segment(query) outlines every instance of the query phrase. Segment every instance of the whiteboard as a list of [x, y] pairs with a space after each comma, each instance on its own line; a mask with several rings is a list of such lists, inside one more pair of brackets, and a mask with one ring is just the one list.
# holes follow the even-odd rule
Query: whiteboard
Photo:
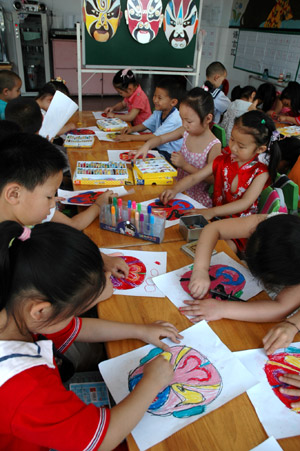
[[277, 79], [282, 72], [285, 75], [290, 72], [292, 80], [300, 80], [299, 70], [300, 52], [300, 34], [290, 34], [243, 30], [240, 30], [237, 48], [234, 63], [235, 68], [262, 75], [266, 67], [269, 73], [269, 77]]

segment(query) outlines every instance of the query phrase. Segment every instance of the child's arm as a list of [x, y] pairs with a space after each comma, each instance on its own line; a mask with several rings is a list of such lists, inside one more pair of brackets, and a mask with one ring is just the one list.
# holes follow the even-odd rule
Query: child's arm
[[82, 318], [82, 327], [76, 339], [77, 341], [88, 342], [96, 342], [111, 341], [127, 339], [138, 339], [161, 348], [166, 351], [170, 348], [160, 340], [163, 337], [167, 337], [175, 343], [179, 343], [182, 337], [176, 328], [170, 323], [161, 321], [151, 324], [133, 324], [116, 322], [93, 318]]
[[121, 135], [126, 134], [130, 134], [136, 132], [141, 132], [147, 130], [147, 127], [143, 124], [139, 124], [135, 126], [130, 127], [132, 126], [125, 127], [125, 128], [121, 130]]
[[67, 133], [72, 130], [76, 129], [76, 125], [73, 123], [68, 123], [66, 124], [61, 128], [57, 134], [59, 136]]
[[110, 422], [104, 439], [97, 451], [109, 451], [115, 448], [132, 430], [140, 420], [161, 389], [169, 384], [173, 377], [173, 365], [162, 356], [159, 356], [145, 365], [143, 376], [134, 389], [125, 399], [111, 409]]
[[119, 118], [127, 122], [131, 122], [136, 118], [140, 111], [141, 110], [137, 108], [133, 108], [131, 111], [125, 114], [120, 114], [113, 112], [108, 112], [107, 115], [108, 118]]
[[273, 327], [266, 335], [263, 340], [264, 347], [267, 354], [273, 354], [277, 349], [289, 346], [292, 342], [296, 334], [300, 332], [300, 309], [297, 313]]
[[153, 138], [155, 138], [155, 135], [151, 133], [147, 133], [140, 135], [132, 135], [131, 133], [143, 131], [147, 129], [143, 124], [140, 124], [135, 126], [126, 128], [122, 130], [121, 134], [116, 136], [113, 140], [117, 142], [136, 141], [148, 141]]
[[[280, 381], [285, 383], [285, 384], [293, 386], [298, 388], [285, 388], [283, 387], [279, 388], [279, 391], [284, 394], [290, 396], [295, 396], [299, 397], [300, 395], [300, 374], [291, 374], [287, 373], [287, 374], [280, 376], [279, 379]], [[291, 403], [291, 407], [294, 408], [299, 408], [300, 406], [300, 401], [296, 402]]]
[[277, 119], [279, 123], [280, 122], [288, 122], [294, 125], [299, 125], [300, 121], [299, 120], [300, 117], [295, 117], [284, 115], [279, 115]]
[[148, 152], [152, 149], [168, 142], [177, 140], [183, 137], [184, 129], [183, 127], [180, 127], [175, 130], [171, 132], [162, 135], [156, 136], [151, 139], [144, 144], [139, 150], [135, 152], [136, 151], [129, 152], [134, 155], [134, 162], [141, 155], [145, 158]]
[[119, 102], [113, 106], [109, 107], [107, 107], [104, 111], [105, 114], [112, 113], [110, 112], [116, 111], [120, 111], [124, 109], [125, 109], [126, 105], [125, 101], [123, 100], [120, 102]]
[[259, 175], [254, 179], [249, 187], [241, 198], [233, 202], [210, 208], [204, 209], [197, 209], [189, 210], [189, 214], [193, 214], [197, 213], [203, 215], [207, 220], [211, 220], [214, 217], [220, 217], [229, 216], [234, 214], [238, 214], [248, 209], [257, 199], [261, 193], [267, 181], [269, 176], [268, 172]]
[[209, 271], [211, 256], [213, 250], [218, 241], [222, 239], [227, 240], [234, 238], [249, 238], [260, 222], [266, 219], [266, 215], [252, 215], [246, 217], [220, 220], [211, 223], [205, 226], [201, 233], [197, 244], [194, 262], [194, 267], [189, 285], [189, 289], [193, 297], [199, 299], [203, 298], [206, 294], [210, 286]]
[[160, 196], [160, 200], [165, 204], [170, 200], [175, 197], [175, 195], [186, 190], [191, 187], [197, 184], [213, 174], [212, 167], [213, 163], [209, 163], [205, 167], [190, 175], [185, 177], [175, 184], [173, 188], [163, 191]]

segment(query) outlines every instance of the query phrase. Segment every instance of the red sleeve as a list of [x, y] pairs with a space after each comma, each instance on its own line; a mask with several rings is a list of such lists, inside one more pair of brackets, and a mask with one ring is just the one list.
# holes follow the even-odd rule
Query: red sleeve
[[300, 124], [300, 115], [296, 117], [295, 118], [296, 122], [299, 126]]
[[74, 341], [78, 335], [81, 329], [82, 325], [82, 318], [74, 317], [66, 327], [60, 331], [52, 334], [43, 334], [47, 339], [52, 340], [55, 346], [58, 351], [64, 353], [70, 346]]
[[56, 371], [43, 366], [39, 366], [26, 371], [11, 379], [8, 384], [7, 396], [11, 397], [13, 393], [18, 393], [16, 408], [11, 421], [11, 431], [14, 436], [38, 445], [63, 451], [96, 451], [104, 439], [109, 424], [110, 410], [105, 408], [98, 408], [92, 404], [86, 405], [71, 391], [66, 390], [62, 384]]

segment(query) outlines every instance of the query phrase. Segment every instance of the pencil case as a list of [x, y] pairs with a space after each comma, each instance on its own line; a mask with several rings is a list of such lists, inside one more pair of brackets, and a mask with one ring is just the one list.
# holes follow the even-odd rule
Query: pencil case
[[164, 238], [166, 216], [166, 212], [159, 209], [152, 209], [150, 216], [145, 209], [138, 213], [140, 214], [138, 220], [126, 206], [116, 210], [116, 213], [112, 214], [111, 205], [103, 205], [100, 210], [100, 228], [109, 231], [153, 242], [154, 243], [161, 243]]
[[190, 215], [188, 216], [184, 216], [180, 218], [179, 223], [179, 230], [185, 240], [189, 242], [190, 241], [198, 240], [202, 230], [208, 223], [206, 219], [201, 215]]

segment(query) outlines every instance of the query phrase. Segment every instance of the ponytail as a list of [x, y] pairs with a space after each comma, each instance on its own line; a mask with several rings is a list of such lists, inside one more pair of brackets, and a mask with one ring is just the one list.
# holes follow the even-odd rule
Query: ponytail
[[98, 248], [86, 235], [71, 227], [56, 223], [44, 223], [36, 226], [30, 230], [13, 221], [5, 221], [0, 224], [0, 281], [1, 285], [0, 300], [0, 310], [6, 309], [8, 316], [13, 315], [18, 325], [22, 324], [20, 304], [27, 298], [43, 300], [51, 303], [53, 312], [48, 322], [58, 318], [61, 320], [73, 315], [81, 314], [99, 295], [103, 291], [106, 281], [103, 262]]
[[235, 125], [239, 127], [244, 133], [251, 135], [254, 139], [257, 146], [266, 146], [266, 150], [265, 152], [268, 163], [269, 172], [272, 182], [274, 182], [276, 178], [278, 166], [281, 158], [281, 154], [279, 144], [278, 145], [279, 134], [276, 130], [275, 124], [269, 116], [262, 112], [257, 110], [253, 110], [246, 113], [235, 120]]
[[135, 86], [139, 85], [138, 84], [135, 77], [133, 73], [129, 68], [118, 71], [113, 78], [113, 83], [114, 87], [122, 90], [125, 91], [127, 90], [130, 84], [132, 84]]

